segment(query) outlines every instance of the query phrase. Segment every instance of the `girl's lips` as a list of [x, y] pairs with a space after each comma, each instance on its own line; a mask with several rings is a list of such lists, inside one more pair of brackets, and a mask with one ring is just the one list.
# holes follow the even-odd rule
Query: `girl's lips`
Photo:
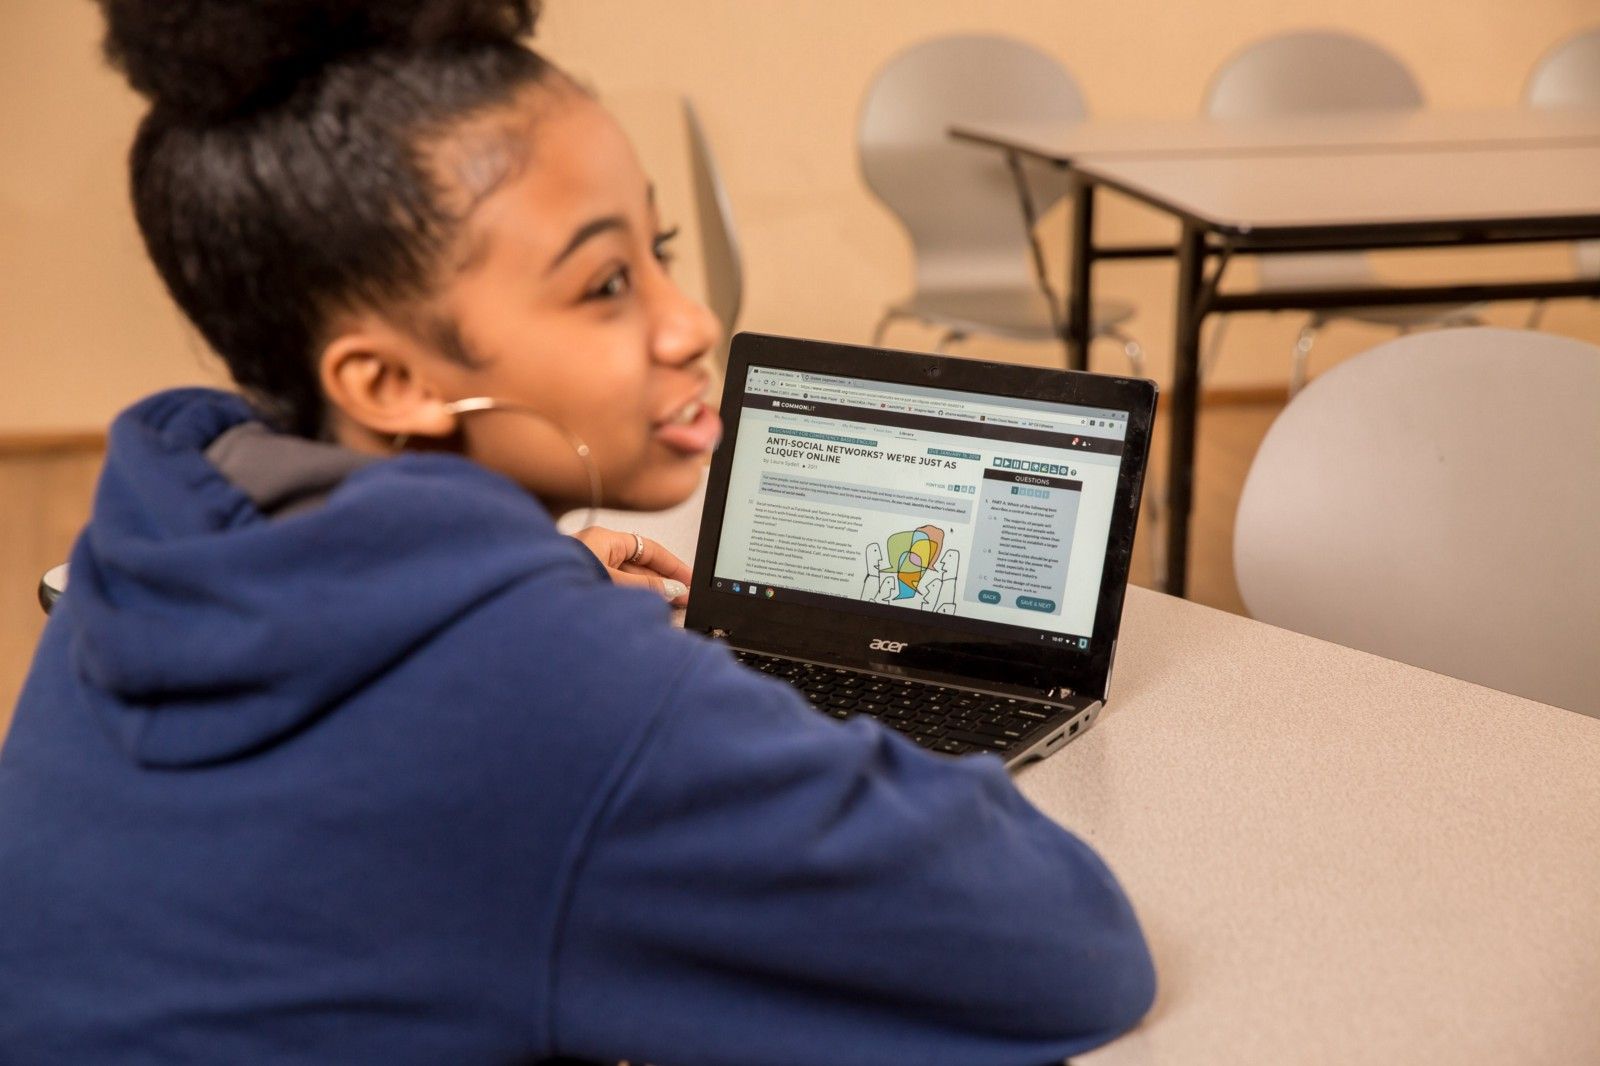
[[675, 450], [687, 454], [703, 454], [713, 449], [720, 438], [722, 426], [719, 415], [710, 405], [702, 403], [693, 418], [687, 422], [674, 421], [658, 424], [654, 431], [655, 439]]

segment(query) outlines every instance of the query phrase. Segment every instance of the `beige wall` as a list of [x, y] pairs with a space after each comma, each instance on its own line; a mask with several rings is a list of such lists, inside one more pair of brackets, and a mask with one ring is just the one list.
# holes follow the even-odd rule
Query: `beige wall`
[[[540, 47], [613, 98], [661, 176], [667, 208], [689, 222], [680, 176], [671, 95], [682, 90], [695, 98], [724, 170], [743, 238], [747, 267], [746, 327], [850, 340], [865, 339], [884, 301], [898, 295], [909, 277], [909, 251], [895, 221], [867, 195], [856, 174], [851, 143], [860, 94], [874, 69], [895, 50], [945, 32], [1003, 32], [1034, 42], [1059, 56], [1078, 76], [1093, 113], [1108, 116], [1156, 116], [1192, 113], [1212, 69], [1239, 45], [1276, 30], [1313, 25], [1344, 27], [1376, 38], [1411, 62], [1431, 102], [1444, 108], [1513, 104], [1530, 65], [1550, 43], [1600, 17], [1592, 0], [1349, 0], [1338, 6], [1279, 0], [1226, 0], [1184, 4], [1166, 0], [1001, 0], [982, 6], [967, 0], [787, 0], [548, 0]], [[217, 378], [145, 262], [126, 204], [124, 156], [140, 105], [97, 57], [98, 13], [87, 0], [5, 0], [0, 72], [0, 351], [7, 374], [0, 395], [0, 430], [85, 428], [101, 424], [122, 404], [158, 386]], [[1238, 385], [1281, 383], [1298, 318], [1253, 316], [1234, 325], [1215, 382]], [[1133, 326], [1163, 366], [1170, 332], [1171, 268], [1157, 263], [1108, 267], [1102, 290], [1141, 306]], [[1563, 270], [1567, 261], [1557, 248], [1437, 254], [1382, 265], [1390, 277], [1462, 275], [1468, 256], [1500, 269]], [[1600, 307], [1568, 303], [1552, 308], [1546, 326], [1600, 342]], [[1318, 349], [1321, 365], [1385, 338], [1382, 330], [1337, 325]], [[1129, 207], [1105, 212], [1112, 236], [1160, 236], [1163, 225]], [[972, 353], [1051, 361], [1051, 349], [973, 343]], [[932, 337], [907, 325], [890, 342], [915, 347]], [[1494, 309], [1497, 322], [1519, 323], [1525, 304]], [[1096, 365], [1116, 369], [1115, 352], [1104, 351]]]

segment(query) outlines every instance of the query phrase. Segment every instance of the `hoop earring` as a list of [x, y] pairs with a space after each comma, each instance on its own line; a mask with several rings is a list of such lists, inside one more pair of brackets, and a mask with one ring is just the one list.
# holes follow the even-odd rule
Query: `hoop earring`
[[[548, 416], [527, 405], [485, 396], [465, 398], [447, 403], [442, 407], [448, 413], [461, 415], [491, 411], [502, 411], [532, 416], [545, 422], [560, 433], [577, 455], [584, 468], [590, 491], [590, 497], [584, 526], [594, 526], [602, 495], [601, 479], [590, 448], [582, 439]], [[393, 445], [396, 450], [403, 450], [411, 435], [403, 432], [395, 437]]]

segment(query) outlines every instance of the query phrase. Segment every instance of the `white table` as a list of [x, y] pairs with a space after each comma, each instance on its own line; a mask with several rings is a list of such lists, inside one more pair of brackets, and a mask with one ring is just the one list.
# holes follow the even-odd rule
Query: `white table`
[[[1080, 158], [1075, 166], [1082, 197], [1094, 186], [1113, 188], [1177, 219], [1180, 224], [1173, 385], [1166, 398], [1170, 414], [1166, 590], [1181, 594], [1185, 588], [1199, 380], [1200, 339], [1206, 316], [1217, 313], [1412, 305], [1464, 305], [1493, 300], [1600, 296], [1600, 278], [1540, 280], [1489, 277], [1477, 283], [1346, 288], [1273, 289], [1249, 293], [1223, 292], [1222, 274], [1231, 255], [1265, 255], [1339, 249], [1455, 247], [1600, 238], [1600, 142], [1488, 147], [1432, 147], [1365, 152], [1334, 149], [1285, 154], [1234, 154], [1187, 158]], [[1075, 268], [1071, 302], [1086, 307], [1093, 298], [1088, 273]], [[1084, 256], [1094, 257], [1080, 236], [1074, 239]]]
[[1121, 877], [1146, 927], [1161, 978], [1157, 1005], [1135, 1033], [1075, 1062], [1083, 1066], [1394, 1064], [1600, 1063], [1600, 722], [1137, 588], [1130, 590], [1111, 700], [1096, 727], [1056, 755], [1021, 772], [1017, 783], [1038, 806], [1093, 844]]
[[[1025, 157], [1069, 171], [1073, 179], [1070, 273], [1066, 296], [1059, 301], [1041, 273], [1040, 288], [1059, 313], [1071, 366], [1086, 368], [1093, 265], [1100, 260], [1177, 255], [1178, 267], [1173, 385], [1162, 401], [1171, 412], [1165, 589], [1182, 595], [1186, 586], [1201, 329], [1209, 313], [1375, 306], [1467, 304], [1490, 300], [1600, 296], [1600, 279], [1486, 279], [1482, 284], [1221, 292], [1222, 271], [1231, 256], [1381, 248], [1417, 248], [1579, 240], [1600, 237], [1600, 109], [1541, 110], [1514, 108], [1475, 112], [1367, 111], [1268, 119], [996, 124], [952, 127], [954, 137], [1006, 153], [1016, 176]], [[1095, 190], [1104, 185], [1178, 219], [1183, 233], [1176, 247], [1099, 247], [1093, 239]], [[1028, 185], [1017, 179], [1023, 217], [1035, 218]]]
[[1518, 107], [1468, 110], [1378, 110], [1242, 120], [1216, 119], [1202, 116], [1170, 119], [1138, 119], [1028, 120], [951, 126], [955, 138], [1065, 166], [1073, 166], [1080, 158], [1188, 158], [1242, 154], [1295, 154], [1311, 151], [1366, 152], [1441, 147], [1600, 143], [1600, 109], [1533, 109]]
[[[1019, 772], [1018, 785], [1038, 807], [1094, 845], [1116, 871], [1134, 901], [1156, 958], [1160, 987], [1156, 1006], [1137, 1031], [1076, 1062], [1080, 1066], [1343, 1066], [1352, 1062], [1468, 1066], [1600, 1063], [1600, 721], [1133, 587], [1129, 589], [1110, 699], [1096, 726], [1058, 753]], [[658, 517], [601, 512], [602, 523], [643, 532], [693, 560], [699, 498]]]
[[[1515, 238], [1536, 238], [1540, 226], [1569, 227], [1590, 223], [1600, 212], [1600, 139], [1591, 143], [1526, 145], [1517, 147], [1439, 146], [1407, 151], [1353, 152], [1340, 149], [1279, 153], [1133, 158], [1087, 157], [1077, 163], [1079, 173], [1099, 186], [1111, 188], [1185, 221], [1193, 221], [1223, 239], [1288, 241], [1310, 235], [1336, 241], [1411, 243], [1397, 235], [1445, 228], [1441, 238], [1474, 227], [1506, 227]], [[1383, 233], [1363, 232], [1379, 226]]]

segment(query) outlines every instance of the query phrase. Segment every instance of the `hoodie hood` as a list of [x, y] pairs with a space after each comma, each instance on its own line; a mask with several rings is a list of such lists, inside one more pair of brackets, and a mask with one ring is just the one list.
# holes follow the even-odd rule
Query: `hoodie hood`
[[209, 764], [247, 756], [287, 738], [375, 680], [404, 656], [488, 598], [556, 566], [601, 581], [604, 571], [580, 544], [559, 534], [542, 506], [512, 482], [459, 457], [414, 455], [354, 464], [319, 505], [273, 518], [217, 468], [206, 452], [224, 434], [257, 418], [242, 398], [211, 390], [185, 389], [156, 395], [123, 413], [114, 424], [90, 523], [72, 552], [70, 585], [50, 623], [70, 629], [74, 667], [121, 744], [141, 764], [172, 767]]

